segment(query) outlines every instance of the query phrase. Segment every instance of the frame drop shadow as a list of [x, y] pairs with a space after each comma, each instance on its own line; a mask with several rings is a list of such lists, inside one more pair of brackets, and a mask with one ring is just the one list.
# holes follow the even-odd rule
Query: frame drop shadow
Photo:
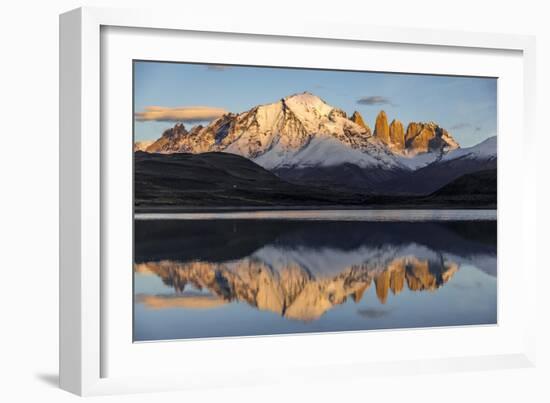
[[50, 386], [58, 388], [59, 386], [59, 375], [56, 373], [40, 373], [35, 375], [37, 379], [41, 380], [44, 383]]

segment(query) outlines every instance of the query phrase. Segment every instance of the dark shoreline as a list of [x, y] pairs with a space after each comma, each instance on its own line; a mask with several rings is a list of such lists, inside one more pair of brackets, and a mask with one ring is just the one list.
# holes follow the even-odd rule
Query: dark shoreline
[[[378, 190], [374, 187], [364, 188], [347, 187], [343, 189], [323, 185], [323, 179], [312, 185], [287, 182], [271, 172], [264, 169], [246, 158], [223, 153], [152, 155], [138, 153], [135, 157], [134, 186], [134, 207], [137, 212], [177, 212], [283, 210], [308, 210], [315, 209], [332, 210], [443, 209], [495, 209], [497, 204], [496, 170], [481, 171], [463, 175], [431, 193], [426, 190], [419, 193], [398, 191], [398, 188]], [[411, 177], [412, 184], [418, 180]]]
[[188, 206], [174, 207], [170, 206], [160, 207], [134, 207], [134, 214], [164, 213], [168, 214], [187, 213], [231, 212], [264, 211], [289, 211], [312, 210], [413, 210], [497, 210], [495, 203], [490, 205], [476, 206], [466, 205], [462, 206], [420, 205], [413, 206], [409, 205], [371, 205], [367, 206], [361, 205], [355, 205], [311, 206], [201, 206]]

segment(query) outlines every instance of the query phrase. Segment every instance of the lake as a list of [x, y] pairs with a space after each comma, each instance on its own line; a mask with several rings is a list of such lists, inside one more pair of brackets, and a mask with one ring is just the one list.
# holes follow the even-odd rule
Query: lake
[[134, 290], [134, 341], [144, 341], [317, 332], [495, 324], [497, 320], [497, 237], [496, 211], [492, 210], [305, 210], [291, 211], [222, 212], [136, 215], [135, 225]]

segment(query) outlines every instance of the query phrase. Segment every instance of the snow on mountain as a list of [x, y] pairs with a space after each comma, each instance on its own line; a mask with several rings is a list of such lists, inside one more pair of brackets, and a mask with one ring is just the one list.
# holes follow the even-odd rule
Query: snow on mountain
[[[362, 245], [351, 249], [330, 247], [312, 248], [304, 245], [291, 247], [278, 246], [273, 244], [264, 246], [250, 255], [226, 261], [191, 260], [183, 261], [166, 260], [143, 262], [134, 266], [134, 271], [145, 274], [156, 274], [168, 285], [172, 285], [178, 292], [177, 306], [201, 308], [205, 306], [219, 305], [231, 301], [242, 301], [261, 310], [271, 311], [287, 318], [308, 321], [317, 319], [334, 306], [346, 302], [350, 297], [356, 302], [361, 300], [364, 292], [371, 287], [382, 304], [386, 303], [391, 294], [396, 295], [406, 289], [413, 291], [433, 291], [445, 285], [460, 271], [463, 264], [477, 267], [478, 259], [485, 259], [488, 266], [497, 266], [493, 255], [481, 254], [473, 256], [460, 256], [436, 250], [414, 242], [408, 242], [397, 245]], [[208, 300], [197, 300], [197, 290], [201, 290], [202, 295], [210, 295]], [[154, 301], [148, 298], [148, 302], [162, 302], [165, 307], [170, 301]], [[488, 267], [488, 274], [495, 273]]]
[[457, 142], [453, 140], [453, 144], [454, 148], [445, 153], [444, 152], [438, 153], [430, 152], [418, 154], [411, 156], [403, 156], [398, 159], [399, 163], [414, 171], [422, 168], [434, 163], [450, 161], [461, 158], [481, 160], [487, 160], [496, 159], [497, 143], [497, 138], [495, 136], [489, 138], [474, 146], [466, 148], [458, 148]]
[[[263, 154], [252, 160], [266, 169], [271, 170], [282, 168], [302, 168], [318, 166], [336, 166], [347, 163], [356, 165], [362, 168], [368, 167], [386, 169], [394, 167], [403, 167], [398, 162], [395, 157], [379, 147], [374, 146], [370, 148], [366, 147], [362, 150], [352, 148], [332, 136], [324, 135], [313, 137], [303, 148], [286, 150], [278, 144]], [[369, 152], [364, 151], [369, 148]]]
[[[334, 138], [351, 149], [356, 148], [365, 148], [371, 145], [381, 147], [375, 139], [369, 139], [366, 129], [349, 120], [344, 112], [329, 105], [315, 95], [308, 93], [303, 93], [284, 98], [278, 102], [256, 107], [249, 111], [236, 116], [227, 136], [217, 144], [219, 151], [223, 151], [237, 154], [254, 159], [272, 150], [280, 158], [284, 153], [295, 154], [308, 145], [312, 139], [319, 137], [327, 139]], [[273, 159], [265, 157], [266, 162]]]
[[285, 98], [284, 102], [294, 113], [298, 117], [309, 124], [309, 129], [314, 130], [317, 118], [322, 117], [328, 117], [334, 109], [326, 103], [320, 98], [308, 92], [303, 92], [305, 93], [296, 94], [292, 96]]
[[154, 143], [154, 141], [148, 140], [144, 141], [138, 141], [134, 143], [134, 151], [144, 151]]
[[[328, 104], [320, 98], [307, 92], [289, 96], [271, 104], [260, 105], [240, 114], [227, 114], [215, 120], [206, 127], [197, 126], [188, 132], [179, 125], [174, 129], [167, 130], [162, 137], [145, 150], [149, 152], [191, 152], [220, 151], [237, 154], [251, 159], [268, 169], [284, 166], [339, 164], [349, 158], [363, 166], [392, 167], [400, 165], [395, 156], [380, 140], [371, 135], [370, 129], [348, 118], [345, 112]], [[327, 152], [336, 154], [328, 158]], [[321, 145], [320, 141], [325, 141], [326, 145]]]
[[438, 262], [446, 260], [444, 256], [422, 245], [411, 243], [407, 245], [371, 247], [364, 246], [351, 250], [344, 250], [329, 248], [309, 248], [305, 247], [295, 248], [284, 248], [276, 246], [265, 246], [255, 252], [251, 257], [254, 261], [259, 261], [277, 272], [289, 267], [297, 267], [315, 277], [329, 276], [336, 275], [351, 267], [363, 266], [372, 271], [384, 271], [393, 260], [409, 258], [433, 262]]
[[496, 159], [497, 155], [497, 138], [498, 137], [494, 136], [489, 138], [474, 146], [466, 148], [460, 148], [452, 151], [443, 156], [442, 161], [449, 161], [461, 158], [483, 160], [487, 160]]
[[398, 160], [400, 164], [406, 166], [410, 170], [417, 170], [428, 165], [437, 161], [441, 157], [441, 153], [426, 152], [428, 153], [419, 154], [408, 156], [399, 156]]
[[[472, 147], [455, 149], [443, 154], [432, 162], [411, 171], [409, 175], [404, 175], [384, 184], [386, 190], [401, 194], [431, 194], [439, 189], [464, 175], [487, 170], [492, 171], [497, 170], [497, 141], [496, 137], [491, 137]], [[416, 158], [427, 158], [420, 155], [410, 162], [417, 162]]]
[[292, 168], [337, 167], [343, 164], [352, 164], [362, 169], [369, 168], [391, 171], [415, 171], [438, 161], [458, 158], [496, 154], [496, 139], [490, 140], [476, 147], [460, 149], [458, 144], [448, 132], [433, 122], [410, 122], [405, 133], [402, 123], [395, 119], [388, 125], [386, 113], [382, 110], [377, 118], [377, 125], [373, 134], [357, 111], [349, 118], [345, 112], [328, 104], [316, 95], [306, 92], [285, 97], [276, 102], [256, 106], [249, 110], [238, 114], [229, 113], [213, 121], [207, 126], [196, 126], [187, 131], [181, 123], [165, 131], [157, 141], [145, 148], [148, 153], [201, 153], [211, 151], [233, 153], [250, 159], [266, 169], [273, 170]]

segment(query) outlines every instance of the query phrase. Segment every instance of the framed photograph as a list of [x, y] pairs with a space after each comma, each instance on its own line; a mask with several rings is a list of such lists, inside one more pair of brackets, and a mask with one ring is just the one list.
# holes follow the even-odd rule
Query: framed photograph
[[82, 9], [63, 14], [60, 19], [60, 184], [60, 381], [63, 388], [81, 395], [117, 393], [293, 381], [297, 377], [315, 380], [387, 374], [486, 369], [534, 365], [534, 321], [535, 231], [533, 141], [534, 38], [523, 36], [379, 28], [309, 21], [282, 25], [256, 20], [245, 23], [218, 19], [185, 21], [160, 11]]

